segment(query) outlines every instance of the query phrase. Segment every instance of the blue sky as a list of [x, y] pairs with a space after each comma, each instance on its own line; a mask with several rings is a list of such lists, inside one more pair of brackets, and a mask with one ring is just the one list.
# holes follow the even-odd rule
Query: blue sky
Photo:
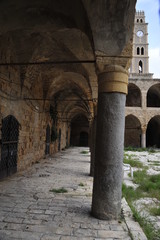
[[147, 24], [148, 22], [149, 44], [149, 69], [150, 73], [154, 73], [153, 77], [156, 78], [160, 78], [160, 26], [159, 7], [159, 0], [137, 0], [136, 9], [137, 10], [141, 10], [145, 12], [146, 20]]

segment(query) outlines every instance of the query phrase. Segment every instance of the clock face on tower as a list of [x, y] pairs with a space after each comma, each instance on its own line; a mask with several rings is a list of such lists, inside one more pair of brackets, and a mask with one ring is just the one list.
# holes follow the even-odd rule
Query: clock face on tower
[[143, 31], [139, 30], [138, 32], [137, 30], [137, 35], [138, 37], [142, 37], [144, 35]]

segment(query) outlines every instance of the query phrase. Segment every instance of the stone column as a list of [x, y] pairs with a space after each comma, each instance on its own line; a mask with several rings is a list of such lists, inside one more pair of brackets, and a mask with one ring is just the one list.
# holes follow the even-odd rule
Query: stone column
[[128, 74], [126, 70], [122, 67], [117, 65], [112, 65], [105, 68], [105, 72], [100, 73], [98, 76], [98, 105], [97, 122], [96, 145], [95, 165], [94, 178], [93, 188], [92, 211], [92, 215], [100, 219], [117, 219], [121, 211], [121, 199], [122, 177], [123, 158], [124, 140], [125, 111], [125, 105], [128, 81]]
[[97, 116], [94, 116], [94, 118], [92, 122], [92, 133], [91, 137], [92, 135], [91, 144], [91, 157], [90, 172], [90, 176], [94, 176], [95, 160], [95, 150], [96, 134], [96, 125], [97, 119], [96, 121]]
[[142, 148], [146, 148], [146, 127], [143, 127], [141, 130], [141, 146]]

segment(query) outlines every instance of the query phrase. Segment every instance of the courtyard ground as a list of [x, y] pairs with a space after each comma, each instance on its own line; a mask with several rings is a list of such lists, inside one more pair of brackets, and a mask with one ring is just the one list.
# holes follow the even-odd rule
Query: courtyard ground
[[[146, 239], [138, 224], [134, 223], [132, 218], [127, 216], [128, 212], [126, 210], [126, 218], [128, 222], [128, 225], [125, 222], [123, 218], [118, 221], [104, 221], [93, 218], [90, 214], [91, 206], [91, 201], [93, 178], [89, 176], [90, 160], [90, 155], [87, 148], [70, 148], [38, 162], [25, 171], [16, 174], [0, 182], [0, 240], [87, 240], [101, 240], [105, 239], [110, 240], [120, 239], [127, 240], [131, 239], [131, 234], [127, 226], [129, 225], [135, 240], [136, 239]], [[124, 212], [127, 207], [124, 202]]]

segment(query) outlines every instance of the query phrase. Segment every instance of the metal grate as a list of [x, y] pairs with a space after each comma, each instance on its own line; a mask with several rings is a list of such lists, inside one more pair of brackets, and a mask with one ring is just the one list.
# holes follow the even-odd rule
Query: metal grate
[[16, 172], [17, 170], [17, 152], [18, 146], [19, 128], [19, 124], [15, 117], [11, 115], [8, 116], [2, 120], [2, 142], [1, 151], [0, 170], [0, 179], [1, 179], [10, 175]]

